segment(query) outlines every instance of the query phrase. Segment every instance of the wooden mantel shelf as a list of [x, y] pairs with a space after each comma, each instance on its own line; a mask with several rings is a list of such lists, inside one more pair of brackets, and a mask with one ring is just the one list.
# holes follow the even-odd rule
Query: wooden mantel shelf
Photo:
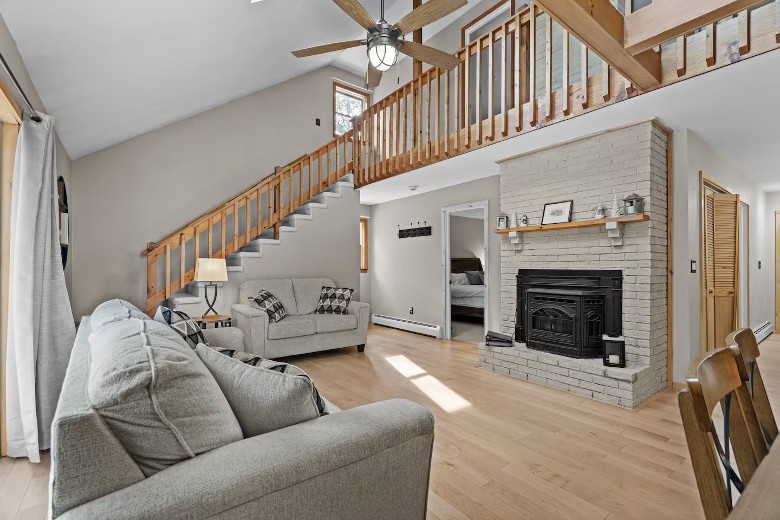
[[512, 232], [526, 233], [553, 230], [571, 229], [587, 227], [603, 226], [607, 223], [611, 222], [622, 223], [630, 223], [647, 221], [651, 218], [646, 213], [638, 216], [626, 216], [615, 218], [593, 219], [570, 222], [566, 223], [542, 225], [531, 225], [523, 227], [515, 227], [504, 229], [497, 229], [495, 233], [502, 234], [508, 234]]

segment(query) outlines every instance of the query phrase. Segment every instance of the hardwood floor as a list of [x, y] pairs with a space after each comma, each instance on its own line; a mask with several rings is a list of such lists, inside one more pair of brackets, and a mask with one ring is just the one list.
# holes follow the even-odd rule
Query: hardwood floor
[[[407, 398], [428, 407], [437, 418], [429, 505], [429, 519], [582, 520], [696, 519], [703, 517], [682, 430], [674, 391], [664, 391], [633, 412], [477, 369], [477, 346], [465, 343], [440, 341], [374, 326], [364, 355], [348, 349], [290, 359], [311, 374], [322, 394], [344, 409], [394, 397]], [[24, 460], [0, 459], [0, 519], [45, 519], [48, 475], [48, 454], [44, 453], [41, 465], [33, 465]], [[780, 418], [780, 335], [761, 343], [761, 368], [776, 414]]]

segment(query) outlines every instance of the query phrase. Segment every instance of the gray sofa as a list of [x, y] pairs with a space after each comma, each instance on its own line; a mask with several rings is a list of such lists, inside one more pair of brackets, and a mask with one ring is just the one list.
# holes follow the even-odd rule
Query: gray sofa
[[[333, 280], [325, 278], [307, 278], [303, 279], [268, 279], [242, 282], [239, 288], [239, 303], [232, 306], [232, 323], [242, 330], [245, 336], [245, 350], [265, 358], [275, 358], [354, 346], [361, 352], [365, 347], [370, 316], [370, 304], [352, 301], [349, 306], [349, 314], [344, 315], [328, 314], [312, 314], [319, 300], [322, 286], [336, 287]], [[267, 313], [249, 304], [248, 298], [257, 294], [263, 288], [279, 299], [289, 315], [276, 323], [270, 323]]]
[[[309, 519], [425, 519], [434, 419], [424, 407], [402, 400], [385, 401], [340, 412], [330, 404], [331, 414], [293, 426], [228, 444], [175, 464], [147, 478], [107, 424], [89, 403], [90, 348], [100, 348], [99, 335], [91, 335], [90, 317], [83, 317], [76, 339], [52, 427], [50, 495], [50, 517], [65, 519]], [[231, 348], [244, 342], [240, 331], [231, 328], [206, 331], [208, 343]]]

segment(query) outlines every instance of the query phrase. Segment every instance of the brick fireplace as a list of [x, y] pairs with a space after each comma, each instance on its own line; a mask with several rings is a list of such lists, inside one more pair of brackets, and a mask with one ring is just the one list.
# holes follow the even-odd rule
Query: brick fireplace
[[[634, 192], [645, 198], [645, 211], [650, 220], [623, 224], [621, 241], [611, 240], [603, 226], [523, 233], [521, 248], [507, 238], [502, 241], [501, 264], [501, 332], [516, 335], [514, 348], [480, 347], [480, 367], [490, 371], [632, 409], [667, 385], [667, 133], [654, 122], [645, 122], [507, 160], [501, 163], [501, 213], [508, 215], [527, 215], [531, 225], [540, 224], [544, 203], [573, 199], [573, 220], [593, 219], [597, 205], [610, 207], [615, 196], [619, 200]], [[627, 368], [604, 367], [597, 335], [604, 334], [621, 332], [626, 342]], [[576, 283], [557, 288], [558, 293], [550, 293], [551, 286], [523, 284], [523, 274], [536, 273], [540, 276], [545, 272], [599, 279], [591, 284]], [[619, 294], [605, 288], [620, 278]], [[530, 333], [526, 321], [536, 319], [537, 330]], [[579, 324], [565, 317], [579, 314]], [[594, 273], [607, 273], [600, 278]]]

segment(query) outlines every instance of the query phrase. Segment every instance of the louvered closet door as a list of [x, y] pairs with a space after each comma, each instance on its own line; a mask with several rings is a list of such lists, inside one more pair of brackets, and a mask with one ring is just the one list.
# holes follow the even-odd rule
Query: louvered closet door
[[709, 350], [725, 346], [725, 338], [737, 328], [738, 313], [739, 265], [739, 196], [731, 194], [709, 193], [705, 196], [704, 215], [704, 286], [705, 290], [704, 323], [704, 349]]

